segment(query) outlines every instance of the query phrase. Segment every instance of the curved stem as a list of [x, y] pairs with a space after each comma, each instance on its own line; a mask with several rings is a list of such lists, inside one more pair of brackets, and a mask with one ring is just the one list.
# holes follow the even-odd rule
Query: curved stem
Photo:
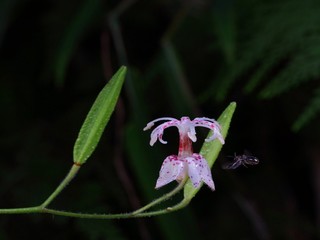
[[191, 200], [185, 199], [179, 203], [172, 207], [168, 207], [164, 209], [155, 211], [145, 212], [148, 209], [166, 200], [174, 195], [180, 191], [184, 186], [187, 180], [187, 177], [179, 183], [179, 185], [170, 192], [155, 200], [143, 207], [139, 209], [129, 213], [115, 214], [98, 214], [80, 213], [51, 209], [47, 207], [59, 194], [68, 184], [74, 177], [80, 169], [79, 165], [74, 164], [69, 172], [65, 178], [56, 189], [41, 205], [34, 207], [19, 208], [7, 209], [0, 209], [0, 214], [19, 214], [40, 213], [44, 213], [62, 216], [69, 217], [81, 218], [94, 219], [113, 219], [132, 218], [147, 217], [165, 214], [174, 211], [176, 211], [186, 206]]
[[81, 166], [79, 165], [73, 164], [73, 165], [66, 177], [64, 179], [52, 194], [39, 206], [42, 208], [44, 208], [50, 204], [60, 193], [69, 183], [75, 176], [79, 170]]
[[164, 209], [155, 211], [145, 212], [144, 211], [159, 203], [164, 201], [171, 197], [180, 191], [184, 186], [187, 178], [180, 182], [179, 185], [170, 192], [155, 200], [143, 207], [135, 211], [129, 213], [113, 214], [98, 214], [80, 213], [58, 210], [47, 208], [46, 207], [63, 189], [72, 179], [80, 168], [75, 164], [71, 169], [69, 173], [66, 177], [52, 194], [48, 198], [44, 203], [39, 206], [33, 207], [22, 208], [4, 209], [0, 209], [0, 214], [13, 214], [36, 213], [44, 213], [62, 216], [69, 217], [81, 218], [92, 219], [111, 219], [134, 218], [147, 217], [165, 214], [171, 212], [176, 211], [184, 207], [188, 204], [190, 200], [186, 201], [185, 199], [179, 203], [172, 207], [168, 207]]
[[180, 191], [184, 186], [187, 180], [187, 178], [186, 178], [180, 182], [179, 185], [170, 192], [166, 194], [165, 194], [161, 197], [154, 200], [150, 203], [143, 207], [131, 213], [134, 215], [141, 213], [153, 206], [158, 204], [168, 199]]
[[148, 217], [160, 215], [169, 213], [180, 210], [188, 205], [191, 199], [183, 199], [181, 202], [172, 207], [168, 207], [164, 209], [155, 211], [147, 212], [140, 213], [136, 215], [131, 216], [134, 217]]
[[164, 209], [155, 211], [145, 212], [136, 212], [140, 210], [140, 209], [136, 211], [131, 213], [113, 214], [95, 214], [79, 213], [64, 211], [45, 208], [41, 209], [42, 214], [43, 213], [47, 213], [55, 215], [59, 215], [62, 216], [79, 218], [94, 219], [113, 219], [134, 218], [149, 217], [170, 213], [179, 210], [187, 206], [189, 203], [191, 199], [184, 199], [179, 203], [172, 207], [168, 207]]
[[68, 217], [80, 218], [93, 219], [113, 219], [128, 218], [133, 215], [131, 213], [113, 214], [100, 214], [82, 213], [73, 212], [58, 210], [48, 208], [44, 208], [40, 210], [42, 211], [41, 212], [50, 214]]
[[148, 212], [136, 212], [140, 210], [140, 209], [136, 211], [131, 213], [113, 214], [98, 214], [80, 213], [65, 211], [52, 209], [39, 206], [35, 207], [20, 208], [6, 209], [0, 209], [0, 214], [19, 214], [40, 213], [44, 213], [56, 215], [61, 216], [78, 218], [95, 219], [114, 219], [133, 218], [148, 217], [165, 214], [175, 211], [176, 211], [186, 206], [189, 202], [184, 200], [172, 207], [170, 207], [160, 210]]

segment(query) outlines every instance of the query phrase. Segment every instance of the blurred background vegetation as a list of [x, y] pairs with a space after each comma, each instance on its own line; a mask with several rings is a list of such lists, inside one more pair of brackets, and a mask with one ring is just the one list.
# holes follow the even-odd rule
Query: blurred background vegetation
[[[232, 100], [238, 103], [226, 143], [212, 171], [216, 187], [215, 193], [204, 187], [187, 208], [179, 212], [155, 218], [108, 221], [83, 220], [45, 215], [28, 215], [0, 216], [0, 239], [157, 239], [315, 239], [320, 237], [320, 147], [319, 142], [320, 78], [320, 0], [187, 0], [183, 1], [165, 0], [127, 0], [119, 1], [85, 0], [77, 1], [1, 0], [0, 5], [0, 97], [1, 121], [0, 208], [32, 206], [39, 204], [50, 194], [66, 174], [72, 163], [72, 148], [80, 127], [97, 94], [120, 65], [128, 65], [129, 71], [118, 106], [96, 151], [71, 184], [52, 204], [53, 208], [87, 212], [107, 212], [114, 213], [131, 211], [172, 188], [173, 184], [160, 190], [153, 190], [162, 161], [166, 156], [177, 152], [178, 137], [175, 129], [169, 130], [164, 137], [169, 141], [168, 145], [156, 144], [152, 149], [149, 145], [149, 133], [141, 130], [149, 120], [163, 116], [180, 117], [184, 115], [216, 118]], [[227, 171], [221, 169], [221, 163], [230, 155], [242, 153], [247, 148], [262, 162], [258, 166]], [[199, 139], [204, 139], [206, 132], [199, 132]], [[198, 152], [200, 143], [194, 147]]]

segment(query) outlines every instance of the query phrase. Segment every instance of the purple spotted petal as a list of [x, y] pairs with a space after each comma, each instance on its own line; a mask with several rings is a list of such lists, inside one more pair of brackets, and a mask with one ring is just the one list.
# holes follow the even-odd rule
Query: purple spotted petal
[[147, 130], [152, 127], [155, 121], [167, 120], [171, 120], [161, 124], [152, 131], [151, 136], [150, 144], [152, 147], [154, 143], [158, 140], [163, 144], [167, 144], [167, 142], [162, 139], [164, 130], [169, 127], [176, 126], [177, 128], [177, 126], [180, 122], [179, 120], [172, 118], [161, 118], [157, 119], [152, 122], [148, 123], [148, 125], [143, 129], [146, 130]]
[[224, 140], [221, 134], [221, 127], [218, 122], [213, 119], [208, 118], [204, 117], [200, 118], [196, 118], [191, 121], [189, 117], [183, 117], [179, 120], [174, 118], [165, 117], [163, 118], [159, 118], [152, 121], [148, 123], [146, 127], [142, 130], [147, 130], [153, 127], [155, 122], [162, 121], [166, 121], [154, 129], [151, 134], [150, 145], [152, 146], [158, 139], [161, 143], [166, 144], [167, 142], [162, 139], [164, 130], [167, 128], [175, 126], [179, 129], [179, 133], [183, 136], [185, 135], [189, 137], [193, 142], [197, 142], [195, 127], [204, 127], [212, 130], [213, 134], [208, 138], [204, 141], [211, 141], [217, 138], [224, 145]]
[[215, 190], [215, 186], [213, 181], [212, 178], [211, 171], [208, 165], [206, 160], [199, 154], [194, 154], [190, 157], [188, 157], [184, 160], [187, 162], [188, 166], [188, 174], [192, 183], [195, 188], [199, 187], [202, 181], [208, 185], [212, 190]]
[[174, 180], [179, 180], [184, 177], [185, 173], [184, 169], [185, 169], [184, 165], [184, 161], [180, 160], [177, 155], [171, 155], [166, 158], [163, 163], [160, 172], [158, 180], [157, 180], [155, 188], [159, 188], [173, 181]]
[[224, 140], [222, 135], [221, 134], [221, 127], [218, 122], [213, 119], [203, 117], [201, 118], [196, 118], [192, 121], [195, 127], [204, 127], [212, 130], [213, 132], [212, 136], [204, 140], [207, 142], [211, 141], [217, 138], [223, 144], [224, 144]]

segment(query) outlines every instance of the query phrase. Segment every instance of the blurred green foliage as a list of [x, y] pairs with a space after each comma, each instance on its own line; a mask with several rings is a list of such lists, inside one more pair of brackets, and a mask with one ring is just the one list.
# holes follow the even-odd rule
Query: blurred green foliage
[[[320, 221], [319, 202], [320, 150], [319, 143], [319, 45], [320, 1], [274, 0], [205, 0], [183, 1], [143, 0], [111, 1], [87, 0], [75, 1], [1, 0], [0, 5], [0, 99], [1, 117], [0, 208], [31, 206], [38, 204], [50, 194], [72, 165], [72, 147], [80, 127], [92, 103], [100, 90], [121, 65], [128, 65], [128, 74], [120, 101], [92, 158], [81, 170], [75, 180], [53, 203], [52, 207], [84, 212], [128, 212], [169, 190], [172, 185], [159, 190], [153, 190], [162, 161], [166, 156], [177, 152], [178, 137], [176, 131], [168, 131], [164, 137], [169, 142], [165, 146], [158, 144], [151, 149], [149, 145], [149, 135], [141, 130], [150, 119], [163, 116], [179, 117], [183, 115], [216, 118], [231, 100], [238, 104], [227, 139], [219, 160], [213, 167], [213, 176], [216, 186], [215, 193], [203, 187], [189, 207], [179, 212], [160, 217], [114, 221], [92, 221], [42, 215], [2, 216], [0, 223], [0, 239], [76, 239], [259, 239], [312, 239], [319, 237]], [[221, 170], [220, 163], [229, 155], [242, 152], [247, 148], [261, 160], [258, 166], [229, 172]], [[199, 132], [199, 141], [205, 137], [206, 132]], [[199, 152], [200, 143], [193, 148]]]

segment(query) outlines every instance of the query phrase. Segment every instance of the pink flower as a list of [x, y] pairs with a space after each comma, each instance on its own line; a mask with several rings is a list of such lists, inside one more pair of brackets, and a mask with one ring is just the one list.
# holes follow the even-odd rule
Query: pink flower
[[224, 140], [221, 134], [221, 127], [214, 119], [204, 118], [196, 118], [192, 121], [187, 117], [183, 117], [179, 120], [165, 117], [156, 119], [148, 123], [146, 127], [142, 130], [147, 130], [153, 127], [154, 123], [158, 121], [166, 121], [154, 129], [151, 134], [150, 146], [151, 146], [158, 140], [164, 144], [168, 143], [162, 139], [164, 129], [174, 126], [178, 128], [180, 138], [178, 155], [171, 155], [166, 158], [163, 163], [160, 171], [160, 175], [157, 181], [155, 188], [159, 188], [175, 180], [179, 182], [189, 176], [192, 183], [195, 188], [198, 188], [202, 182], [206, 183], [213, 191], [215, 188], [210, 169], [205, 158], [201, 154], [193, 153], [192, 146], [192, 142], [196, 142], [197, 138], [196, 137], [195, 127], [204, 127], [212, 130], [213, 134], [204, 141], [211, 141], [217, 138], [224, 145]]

